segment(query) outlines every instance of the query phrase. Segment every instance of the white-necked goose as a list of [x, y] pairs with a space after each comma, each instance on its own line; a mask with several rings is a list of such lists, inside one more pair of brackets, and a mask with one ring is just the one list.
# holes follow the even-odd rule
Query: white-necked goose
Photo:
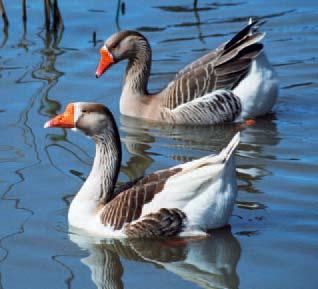
[[108, 38], [100, 51], [101, 57], [96, 72], [96, 77], [100, 77], [110, 66], [125, 59], [129, 59], [126, 71], [120, 102], [120, 112], [125, 115], [162, 122], [190, 124], [214, 124], [226, 122], [241, 121], [248, 118], [252, 118], [268, 113], [276, 102], [278, 91], [278, 82], [276, 74], [267, 59], [263, 51], [263, 46], [260, 42], [265, 33], [257, 32], [258, 22], [250, 20], [249, 24], [229, 41], [222, 44], [216, 49], [198, 59], [185, 67], [175, 77], [162, 91], [154, 94], [149, 94], [147, 88], [151, 67], [151, 49], [146, 37], [135, 31], [121, 31]]
[[155, 172], [140, 179], [133, 184], [126, 185], [123, 189], [115, 191], [115, 187], [121, 162], [121, 145], [118, 130], [111, 112], [101, 104], [79, 102], [69, 104], [64, 112], [46, 123], [44, 127], [58, 127], [79, 129], [92, 139], [96, 144], [96, 153], [92, 169], [86, 181], [71, 203], [68, 216], [70, 225], [83, 229], [95, 235], [102, 236], [119, 236], [138, 237], [171, 236], [180, 234], [201, 233], [208, 229], [221, 227], [227, 224], [233, 208], [237, 193], [235, 170], [234, 151], [239, 142], [239, 133], [234, 137], [225, 149], [217, 155], [212, 155], [167, 169]]

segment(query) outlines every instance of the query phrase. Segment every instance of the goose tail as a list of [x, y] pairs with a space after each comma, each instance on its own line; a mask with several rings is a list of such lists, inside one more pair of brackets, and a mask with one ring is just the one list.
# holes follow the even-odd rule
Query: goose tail
[[248, 65], [251, 59], [255, 59], [263, 50], [263, 44], [259, 42], [265, 37], [265, 33], [261, 32], [258, 32], [258, 28], [261, 23], [252, 20], [252, 22], [246, 26], [234, 36], [231, 40], [226, 43], [222, 49], [222, 53], [215, 65], [218, 67], [223, 66], [227, 67], [227, 64], [230, 63], [232, 69], [234, 69], [233, 65], [235, 62], [238, 66], [235, 67], [236, 71], [239, 67], [242, 69]]
[[235, 135], [229, 143], [219, 154], [219, 156], [222, 162], [225, 163], [228, 161], [237, 147], [240, 141], [240, 132], [239, 132], [235, 134]]
[[231, 50], [240, 46], [245, 47], [257, 43], [261, 41], [265, 35], [265, 33], [263, 32], [258, 32], [259, 27], [265, 23], [265, 21], [261, 22], [254, 20], [250, 17], [248, 24], [240, 31], [229, 41], [225, 44], [224, 50], [227, 51]]

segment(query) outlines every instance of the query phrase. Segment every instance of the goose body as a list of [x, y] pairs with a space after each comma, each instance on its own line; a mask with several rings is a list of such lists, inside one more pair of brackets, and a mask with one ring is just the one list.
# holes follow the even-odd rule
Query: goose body
[[275, 104], [278, 93], [278, 82], [276, 73], [267, 58], [263, 50], [263, 46], [260, 42], [265, 34], [257, 31], [258, 22], [250, 20], [249, 24], [229, 41], [220, 45], [219, 47], [188, 65], [178, 73], [172, 81], [160, 92], [153, 94], [149, 94], [147, 88], [151, 65], [151, 49], [146, 37], [135, 31], [121, 31], [108, 38], [101, 50], [101, 58], [96, 73], [96, 77], [100, 77], [110, 66], [125, 59], [129, 59], [126, 71], [120, 102], [120, 110], [122, 114], [154, 121], [183, 124], [214, 124], [228, 122], [237, 122], [249, 118], [253, 118], [268, 113]]
[[75, 103], [68, 105], [65, 112], [46, 123], [45, 127], [62, 127], [79, 129], [96, 142], [96, 153], [92, 169], [86, 181], [71, 203], [68, 216], [70, 225], [77, 228], [82, 229], [94, 235], [106, 237], [149, 237], [200, 234], [204, 233], [209, 229], [222, 227], [227, 224], [232, 212], [237, 193], [234, 152], [239, 142], [239, 134], [235, 135], [229, 144], [217, 155], [211, 155], [167, 169], [157, 171], [123, 187], [116, 190], [115, 188], [121, 161], [121, 149], [118, 131], [113, 116], [107, 108], [100, 104], [88, 103]]

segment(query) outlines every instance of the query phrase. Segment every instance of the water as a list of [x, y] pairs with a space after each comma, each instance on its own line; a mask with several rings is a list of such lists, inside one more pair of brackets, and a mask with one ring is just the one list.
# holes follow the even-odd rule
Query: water
[[[194, 10], [192, 1], [130, 1], [126, 3], [125, 14], [116, 16], [117, 1], [61, 1], [60, 5], [66, 29], [62, 35], [46, 34], [43, 28], [43, 1], [28, 1], [28, 18], [27, 33], [23, 34], [20, 0], [5, 1], [10, 22], [9, 33], [0, 50], [0, 195], [0, 289], [34, 288], [221, 288], [316, 288], [318, 280], [317, 269], [318, 264], [317, 145], [317, 120], [318, 66], [317, 61], [318, 9], [316, 1], [268, 1], [220, 2], [198, 1], [198, 8]], [[105, 37], [120, 29], [137, 29], [148, 37], [154, 50], [151, 90], [162, 88], [180, 68], [229, 38], [245, 24], [250, 15], [267, 21], [262, 30], [268, 32], [264, 41], [268, 56], [278, 72], [281, 84], [280, 95], [273, 115], [258, 120], [255, 125], [244, 130], [237, 155], [239, 190], [238, 201], [230, 221], [231, 227], [213, 233], [211, 238], [183, 243], [178, 240], [149, 242], [143, 241], [122, 242], [109, 240], [100, 246], [95, 241], [68, 234], [67, 209], [72, 196], [77, 192], [89, 170], [94, 154], [94, 147], [90, 141], [79, 134], [58, 129], [44, 130], [43, 123], [62, 110], [68, 102], [84, 100], [106, 103], [114, 113], [120, 127], [124, 151], [120, 181], [124, 182], [144, 174], [221, 150], [237, 129], [233, 125], [197, 128], [157, 126], [119, 116], [118, 101], [125, 62], [115, 66], [97, 81], [94, 76], [98, 58], [98, 50]], [[91, 42], [94, 30], [97, 35], [97, 47]]]

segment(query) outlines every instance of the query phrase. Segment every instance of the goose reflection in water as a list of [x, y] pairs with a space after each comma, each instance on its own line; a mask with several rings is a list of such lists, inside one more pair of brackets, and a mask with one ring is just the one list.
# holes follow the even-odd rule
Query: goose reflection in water
[[139, 262], [146, 262], [158, 265], [162, 268], [175, 274], [186, 280], [194, 283], [203, 288], [229, 288], [233, 289], [238, 288], [239, 280], [236, 271], [237, 266], [240, 256], [241, 249], [238, 240], [232, 235], [230, 227], [226, 227], [221, 229], [212, 231], [210, 237], [202, 239], [155, 239], [149, 240], [131, 239], [102, 241], [89, 239], [83, 236], [75, 234], [69, 234], [71, 240], [83, 249], [88, 250], [89, 256], [81, 259], [82, 263], [88, 266], [91, 272], [92, 280], [98, 289], [105, 288], [119, 289], [124, 287], [122, 279], [125, 273], [125, 269], [122, 264], [121, 258], [128, 260]]
[[[126, 149], [131, 156], [125, 165], [123, 165], [121, 170], [132, 180], [145, 175], [145, 171], [152, 165], [154, 156], [160, 155], [160, 151], [168, 151], [168, 155], [174, 160], [181, 162], [187, 162], [199, 157], [199, 155], [189, 155], [188, 151], [194, 152], [194, 150], [211, 151], [219, 152], [231, 139], [237, 131], [237, 126], [233, 125], [203, 126], [172, 125], [149, 122], [142, 120], [125, 116], [121, 116], [121, 125], [120, 127], [122, 139]], [[172, 154], [169, 153], [169, 150], [173, 150]]]

